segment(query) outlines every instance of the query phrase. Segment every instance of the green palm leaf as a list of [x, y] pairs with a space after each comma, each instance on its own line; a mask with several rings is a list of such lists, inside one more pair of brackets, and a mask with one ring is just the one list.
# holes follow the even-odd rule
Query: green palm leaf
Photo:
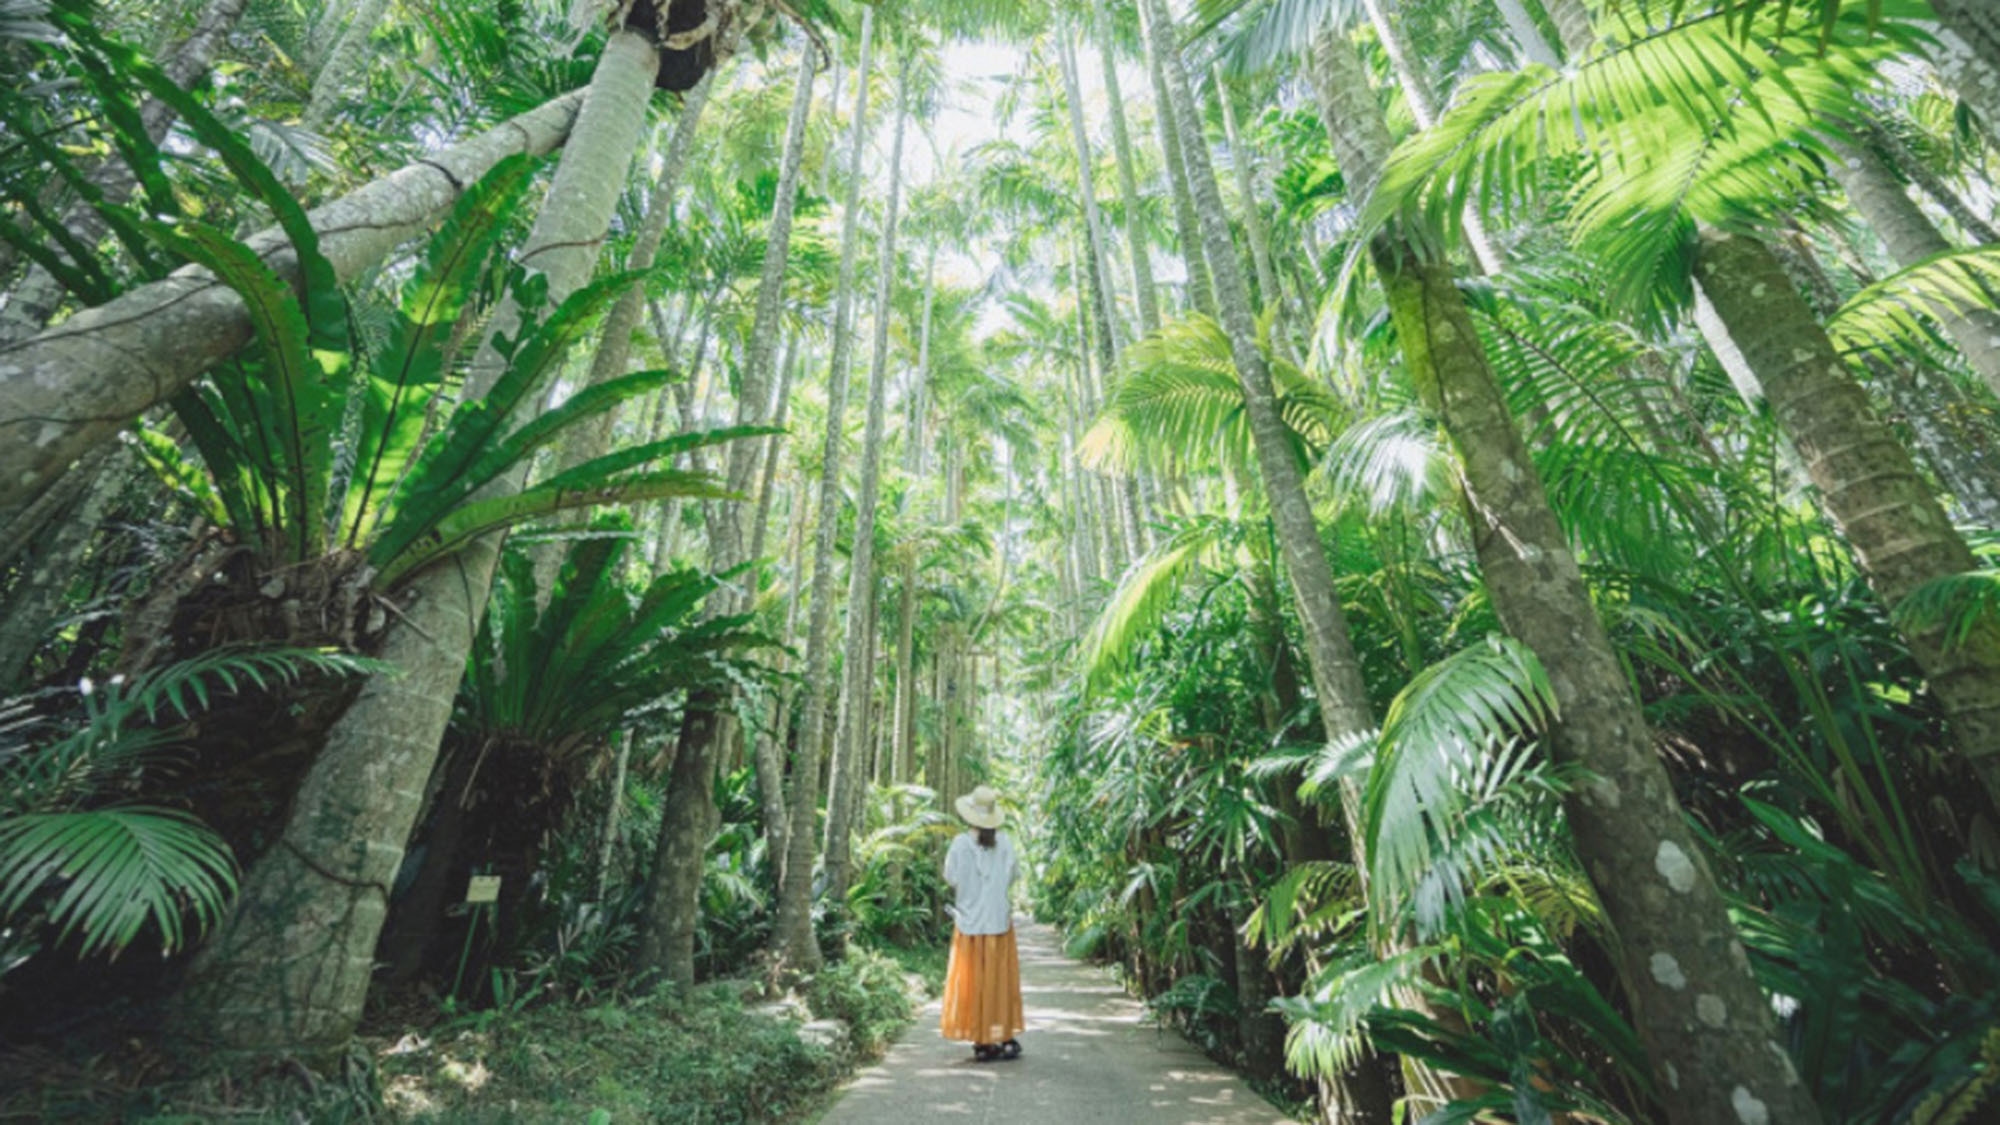
[[[26, 814], [0, 822], [0, 919], [15, 919], [31, 906], [45, 908], [62, 941], [78, 936], [81, 956], [121, 952], [151, 924], [159, 931], [166, 951], [176, 951], [220, 918], [236, 888], [235, 866], [227, 846], [213, 832], [187, 814], [168, 809], [124, 807], [88, 811]], [[191, 932], [185, 922], [191, 913], [195, 924]]]

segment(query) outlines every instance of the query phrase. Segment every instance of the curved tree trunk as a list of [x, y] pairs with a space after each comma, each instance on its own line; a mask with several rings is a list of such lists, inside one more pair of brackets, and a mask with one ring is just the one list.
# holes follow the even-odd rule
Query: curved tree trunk
[[[1508, 410], [1447, 265], [1424, 259], [1394, 232], [1381, 234], [1372, 249], [1405, 358], [1427, 404], [1437, 413], [1459, 450], [1467, 514], [1483, 576], [1503, 625], [1543, 659], [1561, 707], [1554, 752], [1586, 766], [1601, 780], [1568, 802], [1579, 850], [1621, 941], [1621, 977], [1635, 1005], [1636, 1024], [1663, 1085], [1670, 1121], [1717, 1122], [1755, 1112], [1768, 1120], [1815, 1122], [1818, 1115], [1773, 1034], [1768, 1005], [1750, 972], [1719, 890], [1705, 868], [1620, 665], [1605, 635], [1531, 459]], [[1381, 112], [1361, 77], [1364, 67], [1347, 38], [1327, 31], [1319, 44], [1322, 62], [1348, 77], [1342, 117], [1328, 122], [1338, 164], [1349, 171], [1349, 189], [1365, 199], [1392, 146]]]
[[911, 58], [906, 53], [898, 69], [896, 118], [885, 206], [880, 233], [873, 348], [849, 574], [842, 689], [836, 726], [836, 753], [830, 780], [827, 823], [823, 850], [828, 898], [836, 910], [842, 908], [851, 879], [850, 860], [851, 839], [870, 776], [868, 749], [873, 743], [872, 711], [877, 584], [874, 550], [882, 445], [885, 438], [886, 392], [894, 286], [897, 272], [896, 249]]
[[786, 861], [772, 938], [774, 951], [787, 965], [810, 972], [822, 962], [811, 920], [812, 883], [822, 748], [826, 738], [833, 602], [833, 556], [840, 504], [839, 476], [852, 337], [850, 321], [855, 281], [862, 157], [866, 138], [873, 9], [864, 7], [860, 56], [856, 70], [856, 107], [850, 138], [842, 224], [842, 255], [837, 285], [833, 343], [828, 378], [828, 404], [822, 468], [817, 497], [817, 518], [805, 677], [799, 694], [804, 727], [794, 760]]
[[[202, 268], [189, 266], [68, 319], [22, 343], [0, 348], [0, 527], [8, 523], [81, 455], [108, 440], [147, 409], [167, 400], [214, 364], [239, 350], [252, 336], [251, 320], [241, 297]], [[566, 142], [585, 95], [578, 90], [424, 159], [308, 213], [325, 254], [343, 282], [352, 280], [447, 212], [462, 192], [507, 155], [548, 153]], [[250, 244], [282, 279], [296, 281], [296, 261], [283, 234], [274, 228], [251, 239]]]
[[[1759, 379], [1778, 423], [1797, 449], [1829, 515], [1840, 528], [1868, 580], [1885, 605], [1892, 608], [1924, 583], [1976, 569], [1977, 561], [1915, 469], [1906, 450], [1880, 418], [1769, 248], [1750, 236], [1703, 231], [1696, 263], [1697, 278]], [[1941, 629], [1902, 634], [1951, 720], [1952, 736], [1995, 801], [2000, 803], [2000, 653], [1974, 642], [1946, 651]]]
[[[664, 804], [661, 834], [648, 893], [647, 922], [641, 938], [639, 964], [662, 972], [669, 980], [690, 985], [694, 979], [694, 936], [706, 849], [715, 829], [714, 776], [730, 728], [720, 712], [731, 700], [723, 693], [699, 693], [688, 700], [672, 778]], [[737, 409], [739, 424], [761, 423], [781, 327], [783, 287], [816, 70], [811, 48], [801, 58], [760, 278]], [[721, 503], [706, 508], [711, 571], [722, 574], [746, 562], [741, 513], [736, 503]], [[751, 486], [759, 443], [745, 440], [731, 444], [725, 474], [729, 491], [742, 495]], [[744, 607], [718, 591], [704, 608], [705, 617], [737, 612]]]
[[[333, 729], [301, 787], [281, 840], [246, 874], [235, 908], [192, 969], [182, 1014], [190, 1028], [227, 1049], [321, 1055], [344, 1045], [361, 1013], [387, 897], [436, 757], [499, 554], [499, 538], [489, 536], [410, 582], [405, 610], [387, 632], [381, 656], [398, 672], [373, 676]], [[580, 286], [590, 273], [640, 136], [660, 56], [648, 35], [621, 29], [605, 47], [522, 259], [547, 277], [549, 298], [558, 300]], [[493, 333], [468, 378], [466, 394], [475, 399], [500, 375], [504, 361], [490, 341], [515, 330], [520, 316], [510, 300], [495, 314]]]
[[[667, 225], [672, 217], [680, 176], [692, 151], [695, 134], [716, 80], [711, 70], [686, 94], [641, 223], [625, 261], [626, 270], [646, 270], [653, 265]], [[648, 302], [644, 285], [634, 285], [622, 293], [602, 322], [597, 347], [581, 387], [598, 385], [627, 374], [633, 342]], [[566, 471], [608, 453], [621, 407], [615, 406], [599, 415], [579, 422], [560, 438], [553, 472]], [[534, 549], [537, 597], [544, 606], [551, 593], [568, 544], [554, 537]], [[586, 512], [567, 524], [581, 527], [589, 522]], [[662, 338], [662, 349], [670, 345]]]
[[1503, 626], [1542, 658], [1561, 711], [1552, 739], [1554, 755], [1581, 765], [1596, 779], [1565, 802], [1579, 852], [1619, 940], [1621, 982], [1634, 1003], [1634, 1021], [1660, 1083], [1669, 1121], [1693, 1125], [1734, 1119], [1814, 1123], [1819, 1115], [1776, 1037], [1768, 1002], [1752, 975], [1723, 898], [1690, 830], [1618, 658], [1608, 641], [1531, 459], [1517, 431], [1448, 267], [1421, 260], [1410, 246], [1386, 235], [1374, 249], [1404, 354], [1426, 402], [1438, 413], [1459, 452], [1466, 511], [1483, 577]]
[[[672, 221], [680, 179], [693, 150], [695, 137], [716, 81], [715, 71], [708, 72], [685, 96], [644, 216], [626, 258], [625, 269], [634, 271], [652, 268], [668, 223]], [[645, 286], [633, 286], [624, 292], [604, 317], [597, 347], [583, 386], [599, 385], [626, 374], [637, 329], [646, 310]], [[618, 410], [614, 409], [577, 425], [562, 440], [558, 468], [569, 469], [609, 452]], [[789, 228], [789, 208], [781, 199], [780, 208], [786, 210], [785, 225]]]

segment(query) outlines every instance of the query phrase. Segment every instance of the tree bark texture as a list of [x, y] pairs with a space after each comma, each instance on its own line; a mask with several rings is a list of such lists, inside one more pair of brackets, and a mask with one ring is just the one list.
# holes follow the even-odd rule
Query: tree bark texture
[[[1795, 446], [1830, 518], [1836, 523], [1877, 595], [1891, 609], [1924, 583], [1975, 569], [1977, 562], [1914, 467], [1908, 453], [1880, 417], [1767, 245], [1749, 236], [1710, 230], [1702, 232], [1696, 264], [1697, 278], [1758, 377], [1777, 422]], [[1996, 802], [2000, 800], [2000, 654], [1976, 640], [1946, 651], [1939, 630], [1904, 632], [1904, 639], [1951, 720], [1953, 739]]]
[[1509, 412], [1448, 266], [1420, 260], [1410, 247], [1385, 234], [1374, 249], [1403, 354], [1426, 402], [1437, 413], [1459, 452], [1465, 508], [1483, 578], [1504, 628], [1540, 656], [1559, 704], [1552, 753], [1588, 769], [1594, 778], [1566, 803], [1578, 850], [1619, 939], [1620, 971], [1671, 1122], [1698, 1125], [1729, 1121], [1816, 1122], [1819, 1114], [1776, 1038], [1769, 1007], [1731, 924], [1726, 904], [1685, 818], [1618, 658], [1610, 646], [1537, 472]]
[[1990, 142], [2000, 145], [2000, 9], [1987, 0], [1932, 0], [1932, 5], [1942, 29], [1932, 57], [1941, 78], [1956, 91], [1965, 105], [1978, 117]]
[[[1883, 158], [1870, 148], [1837, 143], [1829, 169], [1856, 211], [1878, 237], [1897, 266], [1905, 269], [1954, 248], [1908, 195], [1905, 186]], [[2000, 311], [1982, 308], [1940, 317], [1940, 322], [1973, 371], [2000, 396]]]

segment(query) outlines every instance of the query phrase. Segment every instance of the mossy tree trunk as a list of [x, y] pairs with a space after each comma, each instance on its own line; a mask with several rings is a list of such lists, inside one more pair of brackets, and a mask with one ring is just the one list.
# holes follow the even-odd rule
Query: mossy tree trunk
[[[1697, 279], [1756, 374], [1777, 423], [1796, 448], [1830, 518], [1836, 523], [1877, 595], [1891, 609], [1925, 583], [1974, 570], [1978, 564], [1890, 427], [1881, 418], [1768, 246], [1751, 236], [1710, 230], [1701, 234], [1696, 266]], [[1995, 802], [2000, 802], [2000, 652], [1978, 639], [1947, 651], [1941, 628], [1905, 629], [1903, 637], [1948, 715], [1953, 740]]]

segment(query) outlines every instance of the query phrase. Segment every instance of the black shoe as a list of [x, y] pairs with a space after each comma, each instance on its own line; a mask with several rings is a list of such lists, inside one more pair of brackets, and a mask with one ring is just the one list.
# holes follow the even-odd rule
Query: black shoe
[[973, 1050], [975, 1062], [982, 1063], [996, 1061], [1003, 1057], [1001, 1047], [989, 1044], [975, 1044]]
[[997, 1057], [1003, 1060], [1011, 1060], [1018, 1059], [1022, 1053], [1022, 1047], [1018, 1040], [1010, 1038], [997, 1048]]

